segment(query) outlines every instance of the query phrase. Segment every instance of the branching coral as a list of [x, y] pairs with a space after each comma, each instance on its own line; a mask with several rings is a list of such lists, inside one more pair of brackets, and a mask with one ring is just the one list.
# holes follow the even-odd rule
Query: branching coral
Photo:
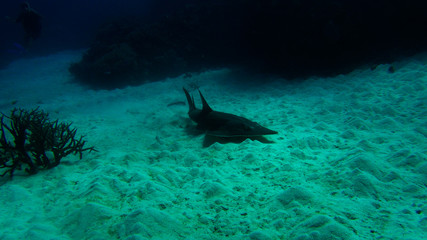
[[37, 108], [30, 111], [14, 108], [9, 116], [2, 114], [1, 118], [0, 147], [0, 168], [6, 169], [0, 176], [4, 176], [9, 173], [12, 178], [15, 170], [25, 167], [25, 171], [30, 174], [36, 174], [40, 167], [49, 169], [58, 165], [62, 158], [70, 154], [79, 154], [80, 160], [84, 151], [95, 151], [94, 147], [84, 147], [86, 142], [82, 137], [76, 138], [76, 133], [77, 129], [71, 127], [71, 123], [63, 123], [58, 120], [51, 121], [47, 113]]

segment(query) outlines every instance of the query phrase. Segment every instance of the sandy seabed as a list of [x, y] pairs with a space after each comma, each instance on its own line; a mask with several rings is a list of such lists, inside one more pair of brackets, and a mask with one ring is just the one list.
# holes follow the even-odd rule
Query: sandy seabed
[[[18, 172], [12, 180], [2, 177], [0, 188], [0, 239], [133, 239], [246, 239], [257, 240], [280, 239], [391, 239], [420, 240], [427, 235], [427, 57], [419, 57], [392, 64], [396, 72], [388, 72], [390, 65], [381, 65], [330, 78], [313, 78], [297, 83], [270, 80], [266, 83], [240, 85], [243, 80], [229, 70], [219, 70], [114, 90], [91, 90], [74, 82], [67, 69], [70, 63], [78, 60], [82, 54], [78, 52], [60, 52], [51, 56], [16, 61], [0, 71], [0, 111], [7, 114], [14, 106], [29, 109], [38, 107], [50, 113], [51, 118], [71, 123], [99, 152], [86, 153], [81, 161], [75, 156], [68, 156], [58, 167], [29, 176]], [[186, 101], [182, 86], [199, 86], [212, 109], [243, 116], [280, 133], [266, 137], [266, 142], [247, 139], [240, 143], [215, 143], [203, 148], [204, 134], [194, 134], [195, 125], [187, 117], [188, 105], [172, 103]], [[193, 91], [197, 107], [202, 107], [197, 92]]]

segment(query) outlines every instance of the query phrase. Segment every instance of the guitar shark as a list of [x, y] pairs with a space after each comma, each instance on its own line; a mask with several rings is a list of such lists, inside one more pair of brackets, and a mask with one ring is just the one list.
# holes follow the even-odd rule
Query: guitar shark
[[198, 124], [196, 128], [206, 131], [206, 135], [211, 136], [225, 138], [231, 138], [240, 137], [247, 138], [263, 136], [264, 135], [277, 134], [277, 132], [264, 127], [257, 123], [242, 117], [232, 114], [212, 110], [199, 90], [199, 93], [202, 101], [203, 107], [201, 110], [196, 108], [193, 97], [188, 92], [185, 88], [183, 88], [189, 105], [189, 110], [188, 114], [191, 120]]

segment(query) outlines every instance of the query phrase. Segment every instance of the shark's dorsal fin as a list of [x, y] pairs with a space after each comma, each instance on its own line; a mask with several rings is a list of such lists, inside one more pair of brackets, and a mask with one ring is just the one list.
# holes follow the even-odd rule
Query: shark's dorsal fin
[[206, 113], [211, 112], [213, 111], [208, 104], [200, 91], [199, 89], [199, 93], [202, 101], [203, 107], [202, 112]]
[[193, 96], [190, 96], [190, 95], [186, 89], [184, 88], [182, 89], [184, 90], [189, 106], [189, 112], [190, 112], [196, 109]]

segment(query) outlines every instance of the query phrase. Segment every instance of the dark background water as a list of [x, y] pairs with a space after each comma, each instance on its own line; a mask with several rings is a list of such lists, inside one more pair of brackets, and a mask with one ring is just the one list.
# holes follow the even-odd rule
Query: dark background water
[[[11, 53], [7, 50], [13, 49], [13, 43], [22, 43], [24, 29], [18, 24], [0, 20], [1, 37], [0, 42], [0, 66], [21, 57], [47, 54], [61, 50], [88, 48], [93, 41], [100, 25], [122, 17], [131, 16], [136, 17], [142, 23], [152, 24], [168, 15], [172, 16], [177, 12], [189, 12], [203, 16], [206, 12], [185, 10], [195, 6], [208, 5], [221, 11], [203, 24], [208, 24], [216, 39], [204, 40], [203, 44], [209, 45], [230, 37], [239, 38], [233, 43], [221, 50], [225, 52], [231, 50], [243, 56], [235, 61], [249, 59], [247, 63], [268, 71], [275, 68], [291, 72], [297, 68], [296, 75], [302, 72], [309, 73], [332, 69], [324, 72], [339, 72], [346, 63], [350, 68], [364, 61], [375, 59], [382, 61], [392, 61], [400, 57], [426, 50], [427, 36], [427, 1], [415, 0], [355, 0], [351, 1], [333, 0], [290, 0], [286, 1], [272, 0], [198, 0], [126, 0], [122, 1], [90, 0], [57, 1], [35, 0], [30, 2], [31, 7], [37, 10], [43, 17], [43, 25], [42, 34], [25, 54]], [[15, 17], [19, 14], [21, 1], [3, 0], [0, 9], [0, 15]], [[198, 16], [191, 16], [193, 22]], [[338, 70], [332, 66], [341, 65]]]
[[[128, 0], [122, 1], [90, 0], [71, 0], [73, 1], [57, 0], [53, 1], [47, 0], [34, 0], [29, 2], [32, 8], [38, 11], [43, 17], [43, 27], [41, 37], [35, 41], [31, 47], [30, 52], [36, 54], [45, 54], [54, 51], [73, 48], [81, 48], [88, 47], [100, 24], [117, 17], [129, 15], [139, 15], [141, 16], [149, 14], [149, 1]], [[11, 0], [2, 0], [0, 11], [1, 18], [0, 25], [1, 32], [0, 47], [1, 54], [5, 57], [6, 51], [11, 48], [14, 42], [23, 43], [23, 30], [19, 23], [11, 23], [4, 20], [4, 16], [17, 17], [20, 12], [20, 3], [23, 1]]]

